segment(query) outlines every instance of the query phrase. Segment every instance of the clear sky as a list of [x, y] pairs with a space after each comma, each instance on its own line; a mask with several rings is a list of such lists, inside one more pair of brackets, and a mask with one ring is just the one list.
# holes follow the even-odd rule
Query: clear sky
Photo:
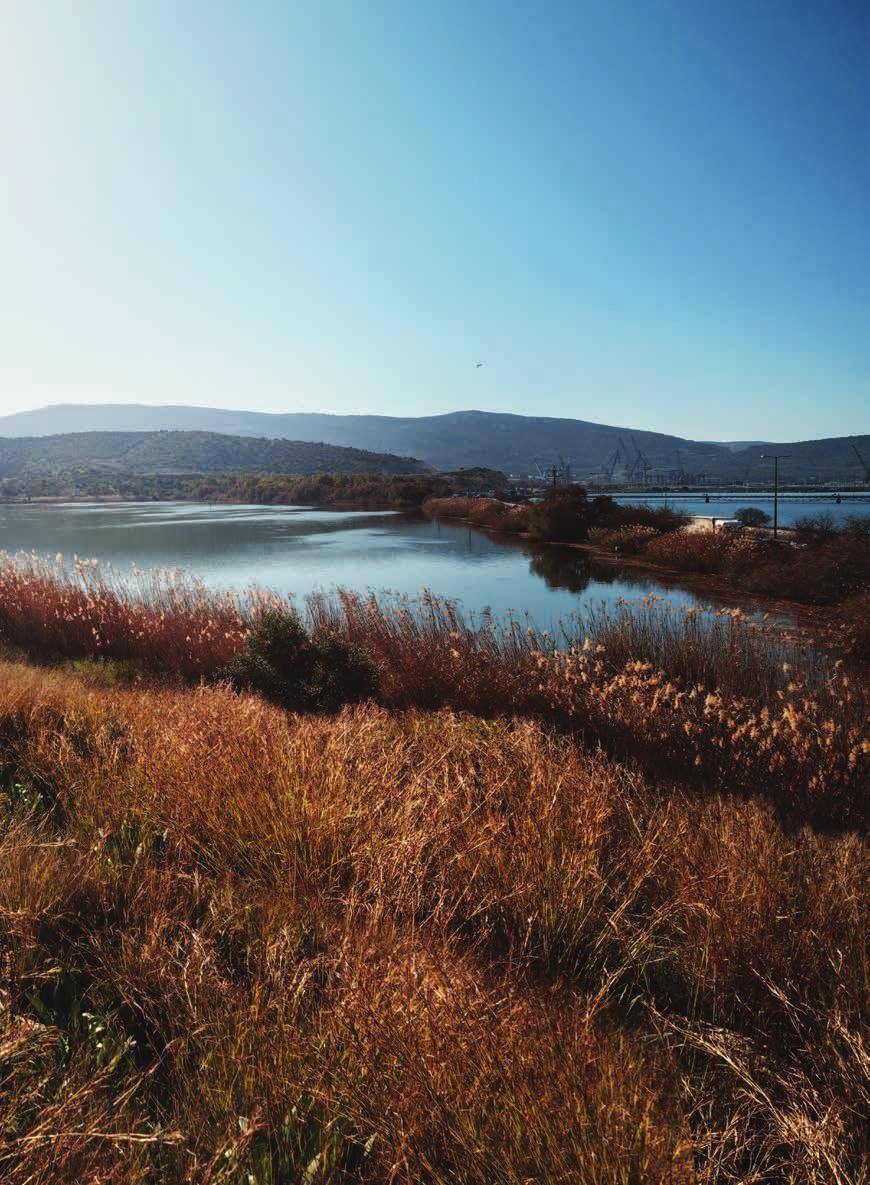
[[0, 1], [0, 407], [5, 411], [67, 401], [176, 402], [256, 409], [424, 414], [469, 408], [570, 416], [714, 439], [799, 438], [870, 430], [870, 4], [865, 0], [583, 0], [534, 4], [497, 0], [233, 0], [78, 0]]

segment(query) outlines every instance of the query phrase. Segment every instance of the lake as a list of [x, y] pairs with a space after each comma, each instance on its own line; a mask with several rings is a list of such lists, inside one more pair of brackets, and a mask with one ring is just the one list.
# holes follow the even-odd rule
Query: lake
[[[722, 517], [732, 517], [738, 508], [751, 506], [761, 509], [773, 518], [773, 494], [771, 490], [749, 491], [722, 494], [711, 492], [707, 501], [702, 493], [675, 493], [661, 494], [649, 493], [615, 494], [613, 500], [625, 504], [640, 504], [655, 507], [667, 506], [682, 514]], [[779, 526], [791, 526], [804, 517], [830, 516], [835, 522], [844, 522], [849, 516], [870, 517], [870, 493], [844, 493], [838, 496], [833, 491], [815, 494], [779, 494]]]
[[311, 592], [342, 586], [357, 591], [384, 590], [415, 597], [424, 589], [458, 601], [466, 613], [477, 615], [488, 609], [497, 616], [528, 613], [540, 628], [548, 628], [585, 606], [656, 593], [677, 605], [696, 605], [700, 599], [687, 592], [668, 588], [634, 571], [591, 562], [577, 549], [541, 546], [490, 536], [470, 528], [392, 512], [334, 512], [307, 508], [148, 502], [138, 503], [13, 504], [0, 507], [0, 548], [11, 553], [22, 550], [50, 556], [93, 558], [123, 571], [135, 563], [141, 568], [182, 568], [212, 587], [238, 589], [255, 585], [300, 598]]

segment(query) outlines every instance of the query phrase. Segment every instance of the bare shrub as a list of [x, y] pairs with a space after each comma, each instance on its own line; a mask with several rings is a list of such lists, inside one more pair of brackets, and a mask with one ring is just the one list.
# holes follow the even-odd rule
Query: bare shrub
[[591, 528], [587, 536], [590, 543], [605, 550], [623, 554], [635, 554], [644, 551], [646, 544], [660, 533], [654, 527], [650, 526], [632, 525], [611, 529], [600, 527]]

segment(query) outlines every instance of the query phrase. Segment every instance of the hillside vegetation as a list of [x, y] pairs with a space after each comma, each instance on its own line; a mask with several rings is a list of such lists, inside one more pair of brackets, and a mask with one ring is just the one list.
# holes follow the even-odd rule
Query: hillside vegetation
[[429, 466], [414, 459], [315, 442], [227, 435], [203, 431], [179, 432], [157, 431], [153, 432], [77, 432], [28, 438], [0, 438], [0, 479], [51, 477], [58, 473], [83, 480], [120, 475], [236, 472], [295, 474], [330, 473], [353, 474], [418, 474], [430, 472]]
[[30, 476], [6, 481], [0, 488], [5, 497], [16, 500], [24, 498], [89, 498], [134, 501], [185, 501], [322, 507], [334, 509], [416, 509], [431, 496], [447, 496], [454, 487], [449, 478], [435, 475], [408, 475], [317, 473], [294, 476], [266, 473], [215, 474], [135, 474], [76, 469], [45, 476]]
[[293, 476], [279, 473], [181, 474], [172, 473], [136, 474], [89, 468], [73, 468], [46, 475], [29, 475], [16, 479], [0, 480], [0, 496], [15, 500], [27, 498], [88, 498], [134, 500], [178, 500], [269, 505], [304, 505], [340, 509], [417, 509], [428, 499], [449, 497], [457, 491], [489, 490], [504, 483], [504, 476], [488, 470], [463, 471], [453, 474], [316, 473]]
[[781, 470], [784, 481], [863, 481], [866, 468], [856, 455], [855, 447], [870, 465], [869, 435], [784, 443], [754, 442], [744, 447], [684, 439], [680, 437], [576, 419], [523, 416], [492, 412], [462, 411], [436, 416], [403, 417], [301, 413], [273, 414], [193, 407], [118, 405], [64, 405], [0, 417], [0, 435], [12, 437], [92, 430], [150, 431], [166, 429], [314, 441], [418, 457], [440, 470], [481, 466], [524, 475], [536, 472], [536, 462], [552, 463], [562, 456], [572, 465], [575, 476], [581, 479], [604, 469], [617, 450], [621, 450], [616, 479], [625, 477], [625, 455], [634, 463], [639, 449], [659, 476], [682, 469], [691, 478], [704, 474], [717, 481], [771, 481], [771, 465], [760, 458], [763, 452], [776, 451], [792, 454]]

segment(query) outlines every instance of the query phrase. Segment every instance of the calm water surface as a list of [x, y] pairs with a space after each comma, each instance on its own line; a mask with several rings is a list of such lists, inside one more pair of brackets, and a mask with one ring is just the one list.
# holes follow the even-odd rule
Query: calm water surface
[[691, 594], [607, 565], [593, 566], [576, 550], [497, 540], [472, 529], [389, 512], [334, 512], [293, 507], [219, 506], [185, 503], [75, 504], [58, 505], [12, 505], [0, 507], [0, 549], [33, 551], [48, 556], [95, 558], [123, 571], [131, 566], [185, 569], [211, 587], [238, 589], [256, 585], [296, 597], [341, 586], [357, 591], [385, 590], [415, 597], [426, 587], [435, 594], [458, 600], [466, 614], [525, 612], [543, 629], [583, 607], [656, 593], [679, 605], [700, 603]]
[[[671, 494], [665, 495], [636, 493], [628, 495], [615, 495], [615, 501], [628, 504], [643, 504], [655, 507], [667, 506], [682, 514], [722, 517], [732, 517], [739, 507], [759, 507], [773, 519], [773, 492], [768, 491], [748, 491], [723, 495], [711, 494], [708, 502], [702, 494]], [[780, 494], [778, 516], [780, 526], [791, 526], [804, 517], [830, 516], [835, 523], [845, 521], [849, 516], [870, 517], [870, 493], [843, 493], [837, 503], [835, 494], [827, 493], [810, 496], [798, 494]]]

